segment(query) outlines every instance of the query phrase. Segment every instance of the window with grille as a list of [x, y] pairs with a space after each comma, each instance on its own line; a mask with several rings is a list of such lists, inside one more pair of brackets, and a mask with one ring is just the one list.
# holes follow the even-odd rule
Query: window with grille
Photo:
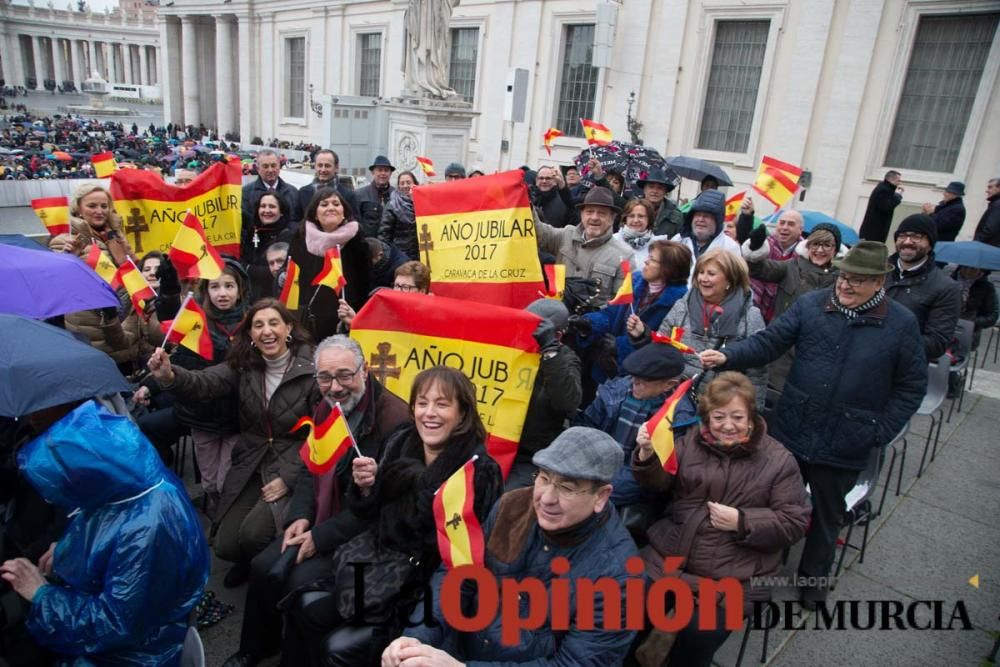
[[566, 136], [583, 137], [580, 119], [593, 119], [598, 78], [598, 69], [592, 65], [595, 26], [592, 24], [566, 25], [560, 87], [557, 108], [556, 127]]
[[285, 88], [285, 117], [304, 118], [305, 92], [305, 38], [301, 37], [285, 38], [285, 59], [286, 65]]
[[920, 18], [886, 156], [886, 165], [950, 174], [955, 166], [1000, 15], [990, 14], [951, 16], [925, 16]]
[[376, 97], [380, 95], [381, 40], [382, 36], [380, 32], [366, 33], [358, 35], [358, 48], [359, 76], [358, 95]]
[[474, 100], [478, 54], [478, 48], [479, 32], [478, 28], [460, 28], [451, 30], [451, 49], [449, 75], [449, 85], [462, 96], [465, 101], [471, 104]]
[[770, 20], [736, 21], [716, 21], [715, 36], [698, 140], [697, 148], [739, 153], [747, 153], [770, 26]]

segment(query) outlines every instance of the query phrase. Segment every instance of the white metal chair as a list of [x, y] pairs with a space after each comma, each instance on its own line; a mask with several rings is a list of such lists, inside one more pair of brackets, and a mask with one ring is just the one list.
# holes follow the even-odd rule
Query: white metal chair
[[990, 334], [985, 348], [983, 352], [980, 368], [984, 368], [989, 358], [989, 354], [991, 347], [993, 350], [993, 363], [998, 364], [998, 356], [1000, 356], [1000, 332], [1000, 323], [990, 328]]
[[[886, 447], [891, 455], [889, 466], [882, 494], [876, 515], [881, 514], [888, 491], [891, 485], [893, 470], [894, 472], [897, 456], [898, 454], [900, 458], [900, 466], [897, 476], [896, 490], [895, 495], [899, 497], [901, 490], [901, 481], [904, 468], [908, 442], [907, 437], [910, 424], [908, 421], [900, 431]], [[883, 450], [881, 466], [884, 462], [884, 452]], [[896, 445], [901, 445], [898, 449]]]
[[952, 367], [950, 371], [959, 373], [962, 381], [959, 387], [957, 398], [952, 400], [949, 410], [947, 419], [949, 423], [957, 400], [958, 404], [958, 412], [961, 412], [965, 391], [965, 387], [971, 356], [974, 328], [974, 322], [967, 320], [959, 319], [955, 336], [957, 349], [952, 352], [962, 360]]
[[[855, 485], [845, 496], [845, 502], [848, 518], [847, 524], [848, 528], [846, 536], [843, 541], [842, 550], [833, 576], [834, 582], [842, 570], [844, 561], [848, 548], [860, 551], [859, 563], [863, 563], [867, 545], [870, 525], [878, 513], [874, 511], [871, 501], [885, 459], [885, 447], [873, 447], [866, 468], [861, 472]], [[851, 544], [852, 531], [856, 525], [863, 525], [863, 534], [860, 547]], [[831, 590], [835, 587], [831, 584]]]
[[182, 648], [180, 667], [205, 667], [206, 662], [203, 643], [195, 626], [191, 625], [188, 629]]
[[942, 355], [937, 362], [929, 365], [928, 374], [928, 387], [923, 402], [915, 414], [925, 416], [930, 416], [931, 421], [918, 470], [917, 477], [921, 478], [933, 435], [933, 447], [931, 451], [931, 462], [935, 459], [937, 446], [939, 442], [941, 429], [943, 422], [943, 405], [947, 395], [951, 368], [949, 355]]

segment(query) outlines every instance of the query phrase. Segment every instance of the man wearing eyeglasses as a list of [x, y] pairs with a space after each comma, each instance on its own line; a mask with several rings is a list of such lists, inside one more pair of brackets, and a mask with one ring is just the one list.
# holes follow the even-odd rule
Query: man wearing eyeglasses
[[[706, 350], [699, 355], [704, 366], [739, 370], [768, 365], [794, 346], [796, 354], [772, 420], [773, 435], [795, 455], [805, 482], [811, 487], [812, 521], [798, 569], [799, 576], [826, 578], [833, 561], [837, 537], [845, 521], [845, 496], [867, 464], [872, 448], [887, 446], [902, 429], [920, 405], [927, 387], [927, 362], [919, 327], [913, 312], [886, 296], [885, 275], [893, 270], [884, 243], [862, 240], [841, 260], [833, 261], [840, 272], [833, 288], [806, 293], [764, 330], [721, 350]], [[801, 604], [810, 610], [826, 598], [826, 588], [806, 587], [800, 589]]]
[[[331, 471], [319, 476], [304, 471], [296, 481], [286, 517], [284, 534], [252, 560], [239, 651], [224, 663], [225, 667], [241, 667], [255, 664], [280, 649], [282, 619], [276, 603], [289, 592], [330, 574], [333, 560], [314, 556], [326, 555], [368, 527], [343, 507], [352, 472], [352, 462], [356, 454], [352, 448]], [[369, 375], [361, 347], [347, 336], [337, 335], [324, 339], [315, 350], [315, 380], [324, 400], [315, 409], [314, 420], [320, 424], [334, 404], [339, 404], [360, 450], [365, 456], [380, 459], [386, 437], [399, 426], [411, 420], [408, 406]]]
[[574, 226], [579, 223], [579, 217], [574, 206], [571, 192], [563, 178], [559, 169], [551, 166], [542, 166], [536, 171], [535, 184], [530, 190], [532, 203], [539, 211], [541, 215], [541, 220], [553, 227], [562, 228], [568, 226]]
[[[534, 454], [533, 462], [539, 469], [532, 487], [514, 490], [501, 497], [483, 526], [486, 540], [485, 566], [497, 577], [499, 586], [528, 577], [542, 578], [548, 589], [553, 558], [562, 557], [569, 561], [569, 571], [558, 578], [570, 582], [614, 578], [625, 591], [626, 561], [637, 554], [637, 549], [609, 499], [612, 491], [611, 480], [624, 463], [622, 449], [609, 435], [588, 427], [571, 427], [558, 436], [550, 446]], [[594, 630], [580, 631], [572, 621], [568, 630], [557, 631], [552, 628], [550, 612], [542, 626], [521, 635], [521, 641], [509, 646], [501, 640], [502, 619], [520, 611], [503, 610], [485, 629], [472, 633], [457, 633], [442, 617], [440, 602], [436, 599], [433, 606], [436, 624], [426, 624], [422, 608], [415, 611], [413, 619], [420, 622], [395, 641], [382, 654], [382, 667], [414, 664], [453, 667], [473, 663], [477, 665], [552, 664], [620, 664], [636, 634], [629, 630], [605, 630], [616, 624], [602, 617], [609, 605], [594, 609]], [[445, 571], [443, 565], [432, 580], [431, 589], [438, 598]], [[580, 605], [572, 594], [567, 616], [574, 621]], [[516, 600], [523, 610], [538, 602], [525, 595]], [[476, 601], [472, 595], [463, 601], [463, 608], [476, 609]], [[624, 604], [620, 605], [620, 627], [624, 627]]]
[[894, 237], [897, 252], [888, 259], [893, 267], [886, 280], [886, 292], [889, 297], [908, 308], [916, 316], [923, 338], [926, 357], [934, 361], [944, 353], [954, 335], [962, 306], [961, 287], [935, 263], [933, 249], [937, 241], [937, 226], [933, 218], [925, 214], [913, 214], [904, 219], [896, 231]]

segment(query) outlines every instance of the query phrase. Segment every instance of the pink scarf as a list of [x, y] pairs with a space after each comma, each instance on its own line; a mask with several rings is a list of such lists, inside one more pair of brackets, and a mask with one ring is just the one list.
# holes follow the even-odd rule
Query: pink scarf
[[328, 249], [338, 246], [343, 247], [356, 236], [360, 226], [357, 221], [352, 220], [344, 223], [332, 232], [324, 232], [314, 223], [304, 220], [306, 246], [309, 253], [318, 257], [323, 257]]

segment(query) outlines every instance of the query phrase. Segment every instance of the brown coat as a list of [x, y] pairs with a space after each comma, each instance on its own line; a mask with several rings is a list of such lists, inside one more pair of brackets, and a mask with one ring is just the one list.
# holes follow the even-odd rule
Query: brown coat
[[306, 470], [298, 452], [305, 438], [305, 432], [292, 433], [291, 429], [302, 416], [312, 416], [314, 407], [321, 397], [314, 379], [313, 346], [301, 344], [279, 385], [268, 402], [264, 400], [264, 370], [237, 371], [227, 363], [218, 364], [201, 371], [192, 371], [174, 366], [175, 381], [165, 388], [186, 399], [209, 400], [237, 393], [240, 430], [240, 440], [232, 451], [232, 467], [225, 480], [216, 516], [223, 516], [237, 497], [248, 484], [262, 486], [262, 480], [269, 481], [279, 475], [291, 492], [299, 475]]
[[[754, 435], [745, 450], [724, 454], [704, 443], [698, 429], [692, 429], [677, 443], [678, 472], [676, 476], [665, 473], [655, 456], [642, 463], [637, 461], [638, 447], [632, 459], [632, 471], [643, 488], [669, 493], [669, 501], [663, 516], [648, 529], [649, 545], [640, 552], [647, 564], [647, 573], [654, 578], [662, 578], [663, 556], [684, 556], [681, 576], [697, 591], [697, 577], [716, 579], [733, 576], [743, 582], [746, 602], [766, 597], [766, 591], [749, 589], [749, 578], [774, 576], [780, 571], [782, 550], [798, 541], [804, 534], [809, 520], [810, 509], [797, 463], [791, 454], [777, 441], [767, 435], [765, 422], [758, 417]], [[739, 531], [716, 530], [711, 524], [707, 507], [708, 500], [737, 508], [740, 512]]]

